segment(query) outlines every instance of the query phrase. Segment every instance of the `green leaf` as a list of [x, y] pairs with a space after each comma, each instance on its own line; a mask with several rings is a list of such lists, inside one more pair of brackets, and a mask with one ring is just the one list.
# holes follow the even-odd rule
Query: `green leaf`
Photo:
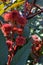
[[3, 20], [2, 16], [0, 16], [0, 20], [3, 22], [4, 22], [4, 18]]
[[5, 42], [5, 39], [1, 31], [0, 32], [0, 65], [5, 65], [7, 62], [8, 51], [7, 46]]
[[25, 65], [28, 57], [31, 51], [30, 49], [31, 47], [31, 42], [29, 42], [24, 46], [22, 46], [24, 47], [19, 50], [18, 51], [14, 57], [11, 63], [11, 65]]

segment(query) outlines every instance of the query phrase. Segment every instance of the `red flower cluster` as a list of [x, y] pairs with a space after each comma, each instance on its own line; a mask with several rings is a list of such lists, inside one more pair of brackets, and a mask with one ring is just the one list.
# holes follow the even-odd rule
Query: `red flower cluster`
[[4, 36], [8, 36], [10, 33], [12, 29], [11, 25], [6, 23], [2, 25], [1, 29], [4, 35]]
[[37, 63], [39, 61], [40, 51], [42, 47], [42, 41], [39, 37], [39, 36], [35, 34], [36, 35], [32, 35], [33, 42], [32, 49], [32, 53], [34, 57], [33, 58], [33, 64]]
[[12, 22], [16, 21], [19, 15], [19, 12], [16, 10], [12, 11], [8, 13], [5, 13], [3, 16], [4, 20], [7, 21], [12, 21]]
[[8, 60], [7, 65], [10, 65], [10, 63], [14, 55], [14, 53], [16, 50], [17, 46], [14, 46], [14, 42], [11, 40], [7, 40], [6, 43], [8, 47], [9, 55], [8, 56]]
[[18, 36], [16, 39], [16, 42], [17, 46], [23, 46], [26, 42], [26, 38], [22, 36]]
[[[25, 28], [23, 28], [26, 24], [27, 23], [26, 18], [25, 18], [19, 14], [20, 13], [16, 10], [12, 11], [8, 13], [5, 13], [3, 17], [6, 22], [7, 20], [7, 23], [4, 23], [1, 28], [2, 31], [4, 35], [7, 39], [6, 40], [6, 45], [7, 43], [9, 53], [8, 58], [8, 65], [10, 65], [11, 60], [13, 57], [17, 48], [24, 45], [26, 42], [26, 38], [22, 36], [23, 30]], [[18, 34], [18, 35], [14, 41], [14, 34]], [[17, 26], [21, 25], [20, 26], [20, 27]]]
[[5, 21], [9, 21], [13, 23], [15, 22], [15, 23], [20, 25], [24, 27], [24, 26], [27, 22], [26, 18], [20, 16], [19, 12], [17, 10], [13, 10], [15, 11], [12, 11], [8, 13], [4, 14], [3, 18], [4, 18]]
[[16, 45], [13, 44], [15, 43], [11, 40], [7, 40], [6, 43], [8, 47], [9, 55], [8, 56], [8, 60], [7, 64], [10, 65], [10, 63], [14, 55], [17, 48], [17, 46], [23, 46], [26, 42], [26, 41], [25, 37], [21, 36], [18, 36], [15, 41], [16, 43]]
[[[3, 16], [5, 21], [14, 22], [15, 21], [17, 25], [19, 25], [23, 27], [24, 27], [26, 23], [27, 23], [26, 18], [25, 19], [22, 15], [21, 17], [19, 13], [17, 10], [15, 10], [8, 13], [5, 13], [4, 16]], [[17, 26], [13, 26], [13, 23], [12, 25], [8, 23], [9, 24], [3, 24], [2, 27], [2, 31], [4, 34], [4, 36], [6, 36], [10, 34], [11, 32], [15, 34], [16, 33], [20, 35], [22, 35], [23, 31], [23, 28], [18, 28]], [[16, 44], [19, 46], [21, 46], [25, 44], [26, 43], [26, 39], [22, 36], [18, 36], [16, 39]]]
[[35, 34], [36, 35], [32, 35], [33, 43], [32, 48], [32, 52], [36, 57], [33, 58], [37, 60], [38, 60], [39, 55], [40, 57], [40, 52], [38, 51], [40, 51], [42, 46], [41, 39]]

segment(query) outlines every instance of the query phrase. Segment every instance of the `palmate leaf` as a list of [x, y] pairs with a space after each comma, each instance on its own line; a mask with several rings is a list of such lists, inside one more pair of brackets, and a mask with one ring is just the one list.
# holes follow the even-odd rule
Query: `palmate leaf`
[[0, 32], [0, 65], [5, 65], [7, 61], [8, 53], [7, 45], [5, 43], [5, 39], [1, 31]]
[[11, 65], [25, 65], [28, 57], [31, 51], [30, 47], [31, 49], [31, 42], [29, 42], [19, 50], [18, 51], [13, 58], [13, 59], [11, 63]]

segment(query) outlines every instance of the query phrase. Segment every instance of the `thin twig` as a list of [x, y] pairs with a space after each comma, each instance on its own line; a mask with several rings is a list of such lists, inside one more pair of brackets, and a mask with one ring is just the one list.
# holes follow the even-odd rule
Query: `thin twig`
[[39, 5], [35, 4], [34, 5], [34, 6], [40, 9], [41, 10], [42, 10]]
[[33, 13], [32, 15], [27, 16], [27, 19], [30, 19], [39, 14], [42, 12], [43, 12], [43, 10], [39, 11], [37, 13]]

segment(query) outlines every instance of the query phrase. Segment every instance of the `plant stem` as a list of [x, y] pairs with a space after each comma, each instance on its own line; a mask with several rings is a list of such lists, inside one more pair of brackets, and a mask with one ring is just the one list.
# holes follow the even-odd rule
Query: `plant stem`
[[27, 19], [30, 19], [39, 14], [43, 12], [43, 10], [42, 10], [40, 11], [39, 11], [35, 13], [34, 13], [31, 15], [27, 16]]

